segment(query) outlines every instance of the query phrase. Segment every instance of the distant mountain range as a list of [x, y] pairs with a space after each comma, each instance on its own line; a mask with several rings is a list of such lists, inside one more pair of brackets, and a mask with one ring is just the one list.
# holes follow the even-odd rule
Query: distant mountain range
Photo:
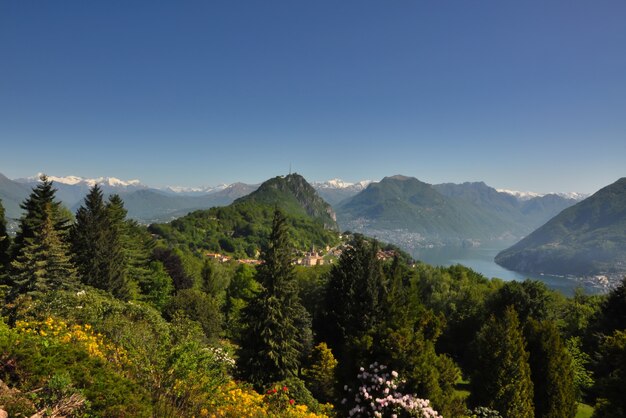
[[575, 205], [564, 210], [544, 225], [513, 246], [499, 253], [495, 260], [498, 264], [513, 270], [532, 273], [587, 275], [618, 273], [626, 273], [626, 178], [622, 178]]
[[[113, 177], [105, 177], [90, 179], [75, 176], [61, 177], [49, 176], [57, 190], [57, 197], [65, 206], [74, 211], [81, 205], [86, 194], [93, 185], [97, 184], [102, 188], [105, 195], [120, 194], [130, 217], [144, 223], [159, 222], [167, 221], [184, 215], [193, 210], [228, 205], [238, 198], [246, 195], [255, 190], [258, 186], [238, 183], [210, 188], [204, 188], [205, 192], [187, 189], [167, 188], [161, 189], [148, 187], [137, 180], [124, 181]], [[11, 180], [0, 173], [0, 196], [8, 218], [17, 219], [21, 215], [20, 203], [24, 201], [38, 181], [38, 176], [34, 177]]]
[[475, 245], [481, 241], [520, 238], [528, 234], [564, 209], [576, 203], [576, 200], [553, 194], [522, 198], [511, 193], [500, 192], [481, 182], [475, 183], [430, 185], [415, 178], [397, 175], [385, 178], [377, 183], [371, 183], [361, 192], [339, 203], [336, 208], [339, 223], [342, 228], [374, 236], [409, 249], [435, 245]]
[[[393, 176], [378, 182], [366, 180], [352, 183], [338, 179], [310, 183], [316, 193], [336, 210], [339, 227], [376, 236], [381, 239], [408, 247], [428, 244], [471, 243], [475, 240], [507, 238], [512, 239], [524, 236], [556, 214], [577, 201], [562, 195], [548, 195], [496, 190], [482, 183], [429, 185], [411, 177]], [[62, 177], [49, 176], [58, 190], [57, 196], [70, 210], [77, 210], [91, 186], [99, 184], [106, 195], [117, 193], [123, 198], [130, 217], [145, 223], [164, 222], [183, 216], [191, 211], [218, 206], [225, 206], [255, 191], [260, 186], [241, 183], [211, 187], [188, 188], [180, 187], [152, 188], [136, 180], [123, 180], [113, 177], [104, 177], [91, 179], [74, 176]], [[19, 205], [28, 195], [37, 182], [37, 177], [11, 180], [0, 174], [0, 195], [8, 218], [18, 219], [21, 212]]]

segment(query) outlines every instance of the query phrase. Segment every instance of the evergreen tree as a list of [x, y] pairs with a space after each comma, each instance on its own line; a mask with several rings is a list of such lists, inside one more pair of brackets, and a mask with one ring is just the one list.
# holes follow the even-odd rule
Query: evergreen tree
[[2, 278], [7, 272], [9, 268], [10, 264], [10, 250], [11, 240], [8, 234], [4, 208], [2, 204], [2, 200], [0, 198], [0, 283], [3, 282]]
[[373, 342], [373, 336], [379, 316], [381, 296], [384, 292], [384, 278], [380, 261], [376, 257], [378, 248], [375, 242], [371, 243], [366, 241], [362, 237], [357, 235], [345, 249], [337, 264], [332, 267], [326, 291], [326, 316], [323, 329], [321, 329], [322, 337], [334, 351], [339, 362], [337, 373], [341, 382], [351, 382], [357, 374], [359, 367], [370, 363], [369, 355]]
[[599, 394], [593, 418], [626, 418], [626, 398], [624, 389], [626, 386], [626, 332], [617, 330], [610, 335], [604, 338], [599, 348], [599, 361], [597, 367], [597, 374], [596, 389]]
[[79, 208], [76, 214], [76, 222], [70, 233], [75, 262], [84, 283], [110, 292], [115, 296], [122, 299], [129, 299], [130, 291], [126, 277], [126, 259], [123, 251], [119, 228], [113, 221], [113, 217], [104, 203], [102, 191], [98, 185], [94, 185], [85, 199], [84, 205]]
[[572, 365], [572, 360], [553, 321], [545, 321], [539, 322], [531, 319], [528, 328], [528, 348], [530, 356], [529, 361], [534, 390], [535, 416], [539, 418], [568, 418], [575, 417], [577, 409], [575, 380]]
[[268, 246], [261, 256], [262, 264], [258, 267], [257, 278], [263, 288], [258, 297], [251, 301], [244, 311], [244, 321], [247, 325], [239, 354], [241, 371], [244, 377], [258, 388], [273, 382], [296, 376], [299, 366], [299, 360], [302, 343], [298, 336], [303, 330], [297, 328], [295, 324], [302, 320], [297, 318], [302, 312], [299, 299], [292, 264], [292, 253], [289, 241], [286, 218], [278, 208], [275, 212]]
[[46, 209], [50, 212], [51, 220], [54, 229], [61, 233], [64, 240], [64, 234], [68, 227], [68, 219], [63, 212], [60, 202], [55, 200], [56, 189], [53, 188], [53, 183], [45, 175], [41, 175], [39, 184], [34, 188], [29, 196], [20, 206], [24, 212], [23, 216], [20, 219], [18, 232], [15, 237], [14, 254], [19, 253], [28, 238], [34, 238], [37, 231], [40, 231], [42, 223], [47, 216]]
[[38, 228], [33, 231], [34, 236], [26, 238], [16, 258], [12, 263], [12, 275], [14, 282], [13, 295], [31, 292], [41, 293], [61, 288], [72, 288], [77, 284], [75, 269], [70, 259], [68, 246], [61, 238], [58, 231], [53, 226], [51, 205], [44, 206], [43, 217]]
[[475, 406], [485, 406], [496, 410], [505, 418], [534, 418], [533, 393], [533, 387], [528, 360], [529, 355], [525, 348], [525, 344], [517, 314], [513, 307], [508, 307], [501, 318], [497, 319], [492, 315], [477, 336], [478, 365], [471, 376], [471, 403]]
[[625, 276], [619, 286], [612, 290], [602, 304], [597, 325], [595, 327], [596, 331], [605, 335], [610, 335], [616, 330], [626, 330], [626, 278]]

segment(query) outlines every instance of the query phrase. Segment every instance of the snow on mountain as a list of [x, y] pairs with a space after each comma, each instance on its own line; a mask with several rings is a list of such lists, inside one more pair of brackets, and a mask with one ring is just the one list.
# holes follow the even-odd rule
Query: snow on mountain
[[347, 182], [339, 178], [335, 178], [324, 182], [315, 182], [311, 183], [314, 188], [319, 189], [356, 189], [361, 190], [367, 187], [372, 181], [370, 180], [363, 180], [355, 183]]
[[225, 189], [231, 186], [228, 184], [219, 184], [221, 185], [213, 186], [192, 187], [182, 186], [167, 186], [159, 190], [176, 194], [189, 195], [198, 195], [214, 193]]
[[497, 189], [497, 191], [501, 193], [505, 193], [513, 196], [522, 201], [529, 200], [538, 197], [542, 197], [550, 194], [554, 194], [563, 198], [572, 199], [578, 201], [582, 200], [589, 196], [588, 194], [580, 193], [576, 192], [554, 193], [542, 193], [518, 191], [505, 189]]
[[[130, 180], [123, 180], [113, 177], [84, 178], [77, 176], [65, 176], [63, 177], [48, 175], [48, 179], [56, 183], [68, 185], [84, 185], [92, 187], [96, 184], [103, 186], [108, 186], [114, 188], [127, 188], [131, 187], [136, 188], [143, 188], [148, 187], [139, 182], [141, 181], [136, 179]], [[15, 180], [24, 183], [33, 183], [38, 182], [42, 173], [39, 173], [35, 176], [20, 179]]]
[[520, 200], [529, 200], [533, 198], [540, 197], [544, 196], [545, 194], [538, 193], [534, 192], [509, 190], [507, 189], [496, 189], [497, 191], [501, 193], [505, 193], [513, 196]]

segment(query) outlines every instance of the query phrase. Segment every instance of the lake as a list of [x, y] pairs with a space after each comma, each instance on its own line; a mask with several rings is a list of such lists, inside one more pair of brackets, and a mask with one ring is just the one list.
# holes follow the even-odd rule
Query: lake
[[514, 244], [514, 242], [497, 241], [484, 243], [477, 247], [455, 247], [451, 246], [419, 249], [412, 252], [412, 256], [416, 259], [432, 265], [447, 266], [461, 264], [489, 278], [496, 277], [506, 281], [533, 279], [543, 282], [550, 288], [570, 297], [578, 286], [588, 294], [596, 294], [605, 292], [602, 288], [593, 286], [578, 279], [569, 277], [523, 273], [509, 270], [495, 263], [494, 258], [500, 251]]

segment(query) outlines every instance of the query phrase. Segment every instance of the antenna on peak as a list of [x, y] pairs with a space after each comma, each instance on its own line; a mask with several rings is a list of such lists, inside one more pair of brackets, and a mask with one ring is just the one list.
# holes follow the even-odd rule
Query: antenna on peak
[[289, 168], [289, 175], [291, 175], [292, 169], [292, 165], [290, 161]]

